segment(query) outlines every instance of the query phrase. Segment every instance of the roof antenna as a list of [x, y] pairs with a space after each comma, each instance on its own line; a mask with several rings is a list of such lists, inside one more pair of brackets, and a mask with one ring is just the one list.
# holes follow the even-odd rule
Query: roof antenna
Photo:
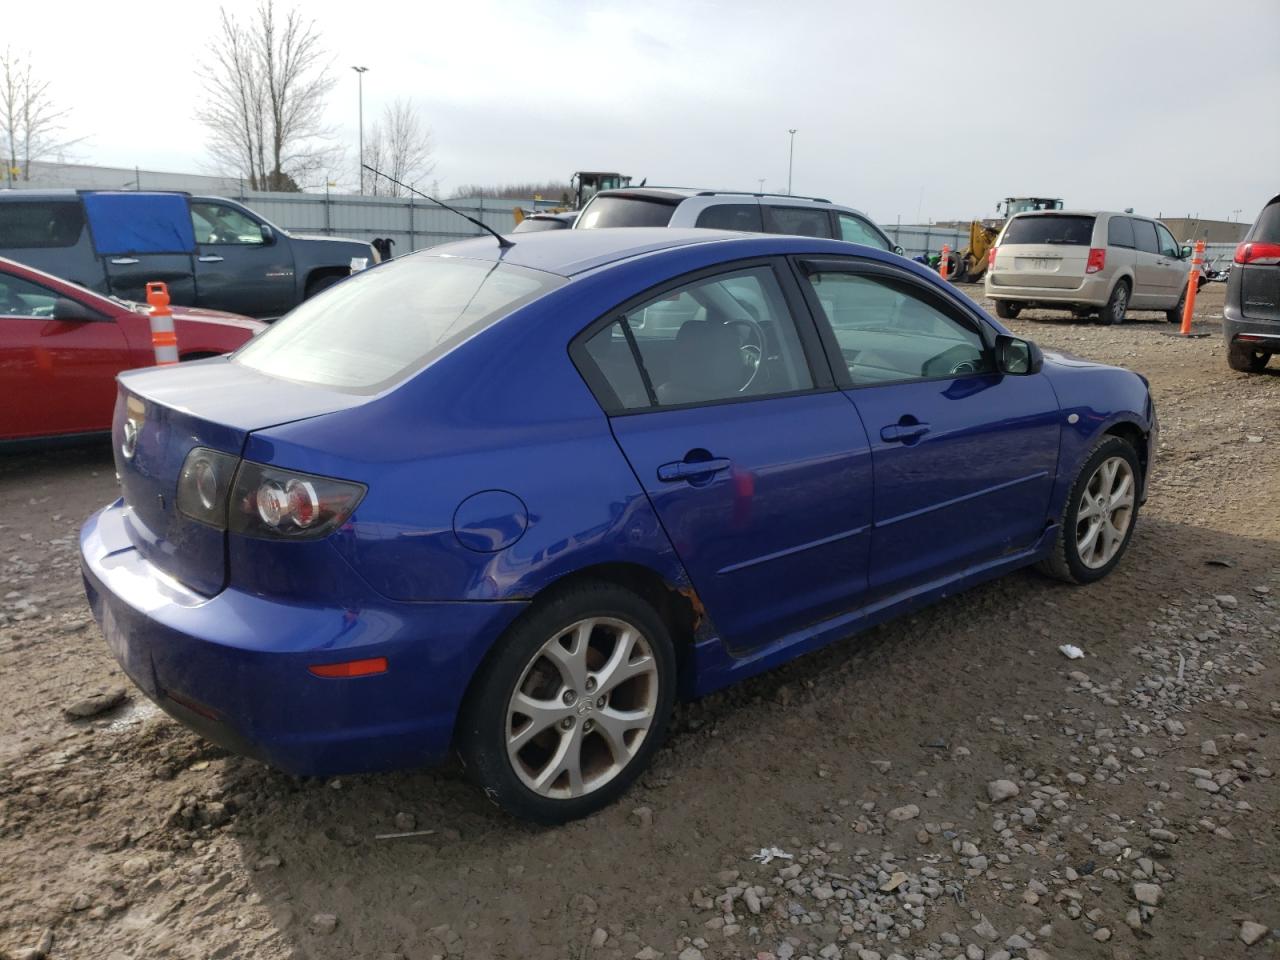
[[366, 170], [389, 181], [462, 217], [494, 236], [498, 242], [500, 249], [512, 248], [515, 243], [502, 235], [481, 220], [477, 219], [378, 170], [367, 164], [362, 163], [361, 167]]

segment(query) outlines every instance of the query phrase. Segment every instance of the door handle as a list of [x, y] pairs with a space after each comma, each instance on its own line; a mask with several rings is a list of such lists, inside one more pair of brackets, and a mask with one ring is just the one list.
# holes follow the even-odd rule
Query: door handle
[[213, 263], [224, 262], [224, 257], [217, 255], [203, 255], [198, 258], [199, 262], [208, 263]]
[[657, 471], [659, 480], [665, 482], [674, 482], [706, 477], [725, 470], [731, 466], [731, 460], [724, 458], [713, 458], [708, 460], [694, 461], [683, 460], [665, 464], [659, 466]]
[[917, 439], [929, 431], [929, 423], [913, 423], [911, 424], [895, 424], [883, 427], [880, 432], [882, 440], [889, 442], [909, 442]]
[[114, 265], [134, 265], [140, 262], [137, 258], [129, 257], [115, 257], [117, 258], [112, 258], [110, 262]]

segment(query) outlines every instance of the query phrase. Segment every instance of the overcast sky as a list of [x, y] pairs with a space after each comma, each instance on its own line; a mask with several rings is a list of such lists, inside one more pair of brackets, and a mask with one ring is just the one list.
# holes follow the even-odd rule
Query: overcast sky
[[[1008, 195], [1060, 195], [1071, 206], [1250, 219], [1280, 188], [1280, 1], [1240, 0], [1225, 7], [1200, 0], [1074, 0], [1070, 3], [774, 0], [595, 3], [521, 0], [403, 3], [305, 1], [335, 59], [329, 120], [349, 146], [347, 182], [356, 182], [357, 83], [349, 65], [365, 64], [365, 128], [388, 98], [407, 95], [420, 103], [434, 131], [442, 193], [462, 184], [563, 179], [577, 169], [613, 169], [659, 184], [755, 189], [786, 190], [789, 128], [796, 128], [793, 192], [823, 196], [863, 209], [882, 222], [991, 216], [997, 200]], [[144, 0], [114, 6], [79, 2], [6, 5], [3, 41], [27, 52], [72, 112], [67, 132], [86, 137], [75, 158], [88, 163], [213, 173], [196, 113], [210, 59], [204, 52], [218, 6]], [[251, 1], [227, 4], [249, 12]]]

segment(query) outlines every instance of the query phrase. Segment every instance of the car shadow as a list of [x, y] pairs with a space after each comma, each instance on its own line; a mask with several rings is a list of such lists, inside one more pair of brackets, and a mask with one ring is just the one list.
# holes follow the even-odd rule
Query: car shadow
[[[588, 819], [557, 828], [536, 828], [500, 814], [456, 768], [317, 780], [295, 779], [238, 757], [224, 762], [219, 793], [237, 800], [228, 833], [247, 879], [244, 891], [271, 918], [255, 937], [306, 958], [401, 956], [563, 957], [583, 955], [594, 928], [604, 928], [619, 956], [631, 956], [647, 943], [669, 952], [692, 890], [762, 846], [807, 844], [843, 803], [879, 798], [866, 775], [871, 759], [888, 758], [910, 770], [933, 762], [958, 743], [978, 747], [991, 728], [980, 720], [983, 710], [1014, 716], [1062, 700], [1064, 672], [1079, 668], [1122, 677], [1139, 668], [1128, 651], [1167, 605], [1235, 591], [1268, 579], [1275, 567], [1275, 543], [1143, 515], [1126, 558], [1109, 578], [1089, 587], [1072, 587], [1027, 571], [1016, 572], [677, 710], [672, 734], [651, 768], [624, 799]], [[946, 787], [965, 797], [1002, 766], [992, 746], [966, 783], [960, 771]], [[1082, 647], [1087, 659], [1068, 662], [1056, 650], [1064, 642]], [[379, 835], [430, 830], [429, 834], [379, 839]], [[336, 916], [336, 928], [314, 917]]]

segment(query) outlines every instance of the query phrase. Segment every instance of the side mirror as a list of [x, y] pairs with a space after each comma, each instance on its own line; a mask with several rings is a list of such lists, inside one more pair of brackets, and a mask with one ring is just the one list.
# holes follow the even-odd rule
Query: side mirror
[[891, 251], [898, 255], [903, 256], [905, 255], [905, 249], [900, 245], [894, 245]]
[[1020, 376], [1038, 373], [1042, 369], [1044, 359], [1042, 350], [1033, 342], [1002, 334], [997, 337], [996, 348], [998, 369], [1004, 374]]
[[276, 238], [273, 230], [268, 224], [261, 224], [260, 227], [263, 245], [270, 245], [274, 244]]
[[84, 322], [97, 321], [104, 318], [101, 314], [80, 302], [69, 298], [60, 297], [55, 299], [53, 306], [52, 319], [56, 321], [71, 322]]
[[1183, 245], [1181, 248], [1180, 255], [1182, 259], [1186, 259], [1192, 256], [1193, 248], [1189, 245]]

